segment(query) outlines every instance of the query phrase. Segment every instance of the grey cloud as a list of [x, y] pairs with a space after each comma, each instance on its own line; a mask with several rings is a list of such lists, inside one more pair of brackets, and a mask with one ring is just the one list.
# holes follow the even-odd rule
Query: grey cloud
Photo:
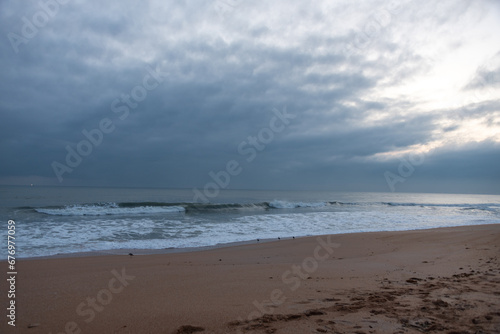
[[[313, 21], [326, 29], [330, 20], [357, 12], [347, 4], [325, 13], [313, 6], [292, 2], [288, 10], [296, 16], [281, 17], [261, 2], [254, 4], [244, 3], [221, 18], [210, 4], [191, 2], [142, 3], [132, 2], [126, 6], [119, 2], [70, 2], [26, 44], [20, 45], [18, 54], [14, 53], [8, 40], [4, 38], [0, 45], [0, 69], [5, 75], [0, 85], [0, 152], [13, 163], [0, 165], [0, 180], [36, 176], [59, 185], [51, 166], [52, 161], [64, 162], [67, 144], [74, 148], [84, 137], [81, 131], [95, 129], [103, 118], [111, 119], [115, 128], [71, 174], [66, 174], [63, 185], [116, 185], [186, 187], [201, 186], [207, 181], [208, 172], [222, 169], [227, 161], [234, 159], [242, 163], [245, 171], [231, 183], [231, 187], [320, 188], [328, 187], [359, 190], [386, 190], [382, 173], [393, 165], [371, 160], [371, 156], [433, 141], [442, 118], [457, 118], [457, 124], [444, 127], [443, 131], [451, 132], [468, 119], [484, 118], [493, 125], [497, 124], [498, 101], [445, 111], [420, 112], [416, 101], [373, 96], [373, 90], [389, 87], [428, 71], [433, 63], [411, 47], [392, 38], [399, 25], [415, 24], [410, 14], [415, 5], [410, 1], [384, 32], [374, 39], [368, 48], [347, 59], [343, 51], [352, 42], [353, 32], [363, 27], [347, 27], [340, 32], [309, 28]], [[251, 164], [237, 151], [241, 143], [268, 126], [273, 115], [272, 108], [284, 108], [296, 116], [286, 129], [276, 135]], [[132, 109], [124, 120], [112, 108], [112, 103], [142, 84], [150, 66], [166, 73], [161, 83]], [[3, 2], [0, 27], [2, 35], [21, 29], [20, 17], [33, 15], [39, 8], [36, 3], [25, 8], [17, 3]], [[466, 157], [475, 151], [477, 165], [492, 162], [485, 157], [499, 148], [491, 144], [474, 149], [464, 148]], [[427, 164], [429, 178], [436, 177], [446, 166], [440, 161]], [[457, 166], [464, 164], [459, 147], [455, 152], [440, 155], [458, 162]], [[260, 11], [263, 17], [270, 14], [274, 20], [250, 19], [245, 14]], [[435, 24], [446, 24], [446, 15], [431, 18]], [[382, 2], [365, 9], [369, 14], [382, 7]], [[274, 31], [293, 31], [285, 37], [277, 36]], [[292, 23], [305, 28], [299, 33], [292, 29]], [[378, 52], [379, 56], [372, 60], [370, 50]], [[498, 175], [490, 172], [489, 177], [498, 181]], [[464, 5], [456, 10], [463, 13], [468, 7]], [[450, 175], [459, 178], [464, 174], [457, 173]]]

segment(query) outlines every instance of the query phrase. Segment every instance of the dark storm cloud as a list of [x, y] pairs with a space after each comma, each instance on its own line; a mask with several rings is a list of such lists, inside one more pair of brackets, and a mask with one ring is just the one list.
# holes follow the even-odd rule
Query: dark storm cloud
[[[345, 50], [355, 34], [362, 33], [368, 18], [352, 20], [360, 24], [352, 26], [335, 22], [345, 16], [357, 17], [360, 12], [346, 5], [326, 13], [318, 6], [279, 2], [273, 5], [294, 15], [280, 17], [277, 10], [260, 3], [242, 3], [222, 14], [213, 3], [179, 2], [166, 3], [71, 1], [59, 5], [47, 22], [31, 37], [13, 47], [11, 32], [21, 37], [24, 25], [44, 9], [37, 3], [3, 2], [0, 6], [2, 41], [0, 45], [2, 79], [0, 107], [0, 150], [10, 163], [0, 165], [0, 182], [5, 183], [30, 183], [59, 184], [53, 168], [53, 161], [66, 165], [67, 145], [76, 151], [78, 142], [88, 139], [81, 132], [96, 130], [103, 119], [110, 119], [113, 128], [71, 172], [64, 172], [62, 185], [106, 185], [184, 187], [201, 186], [208, 181], [208, 172], [222, 169], [230, 159], [240, 162], [244, 170], [229, 187], [315, 188], [353, 190], [387, 190], [383, 173], [398, 164], [398, 159], [376, 160], [374, 156], [400, 151], [435, 141], [437, 134], [457, 131], [465, 120], [483, 119], [498, 127], [498, 101], [481, 102], [443, 111], [422, 110], [410, 96], [388, 97], [378, 92], [428, 72], [434, 63], [397, 38], [397, 24], [407, 25], [413, 4], [409, 2], [370, 39], [369, 46], [346, 58]], [[294, 117], [249, 163], [238, 147], [270, 126], [274, 107], [283, 112], [284, 108]], [[475, 149], [477, 165], [491, 162], [488, 157], [499, 148], [492, 144]], [[462, 163], [459, 146], [443, 156]], [[369, 13], [378, 13], [385, 8], [382, 2], [365, 9]], [[438, 175], [446, 166], [435, 162], [429, 175]], [[481, 77], [495, 78], [496, 68], [477, 73]], [[447, 25], [447, 15], [437, 15], [433, 24]], [[129, 100], [134, 93], [146, 92], [145, 99]], [[456, 124], [441, 125], [444, 119], [457, 119]], [[464, 5], [454, 9], [463, 13], [468, 7]], [[261, 13], [251, 20], [247, 14]], [[490, 172], [489, 177], [498, 179], [498, 175]], [[153, 70], [161, 79], [154, 79]]]
[[[419, 188], [419, 191], [425, 191], [425, 189], [430, 187], [432, 183], [443, 184], [447, 192], [460, 192], [497, 193], [500, 186], [500, 173], [497, 167], [500, 162], [500, 145], [496, 142], [486, 141], [479, 143], [472, 143], [459, 148], [457, 147], [437, 150], [428, 155], [425, 162], [422, 166], [417, 168], [413, 176], [409, 178], [408, 182], [411, 183], [408, 188], [412, 185]], [[463, 189], [466, 184], [467, 190]]]

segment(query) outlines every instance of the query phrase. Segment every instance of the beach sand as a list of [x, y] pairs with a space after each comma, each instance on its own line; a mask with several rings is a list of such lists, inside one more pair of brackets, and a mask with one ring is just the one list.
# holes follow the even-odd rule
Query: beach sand
[[[17, 263], [16, 298], [16, 328], [8, 327], [5, 315], [0, 325], [0, 333], [275, 333], [500, 333], [500, 225], [482, 225], [414, 231], [363, 233], [301, 238], [264, 242], [192, 252], [170, 254], [97, 256], [21, 260]], [[0, 283], [2, 294], [0, 300], [5, 314], [7, 306], [6, 279]], [[7, 264], [3, 260], [2, 267], [7, 271]]]

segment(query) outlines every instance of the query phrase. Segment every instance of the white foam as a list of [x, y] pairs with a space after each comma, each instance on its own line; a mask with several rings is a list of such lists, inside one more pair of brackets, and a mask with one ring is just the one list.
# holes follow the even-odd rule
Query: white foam
[[[115, 210], [129, 214], [133, 212], [150, 213], [149, 209], [159, 212], [163, 209], [170, 210], [174, 207], [140, 207], [124, 208], [109, 204], [89, 208], [89, 206], [71, 207], [58, 209], [56, 216], [46, 216], [43, 220], [23, 225], [16, 234], [24, 242], [18, 247], [22, 257], [49, 255], [60, 253], [95, 251], [111, 249], [130, 248], [152, 249], [197, 247], [268, 238], [284, 238], [304, 236], [356, 232], [407, 230], [439, 227], [495, 223], [500, 222], [498, 215], [480, 210], [463, 210], [455, 208], [432, 208], [416, 206], [399, 207], [383, 206], [375, 210], [351, 211], [305, 211], [299, 212], [274, 210], [261, 214], [199, 215], [101, 216]], [[68, 219], [60, 216], [63, 211], [66, 215], [81, 216]], [[94, 216], [82, 217], [88, 214], [94, 211]], [[298, 201], [292, 205], [302, 204]]]

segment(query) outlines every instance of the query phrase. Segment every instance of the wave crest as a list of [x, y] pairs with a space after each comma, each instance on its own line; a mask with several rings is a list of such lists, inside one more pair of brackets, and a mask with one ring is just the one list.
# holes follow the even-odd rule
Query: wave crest
[[62, 207], [48, 208], [36, 208], [35, 211], [49, 215], [66, 216], [91, 216], [114, 215], [119, 215], [123, 214], [127, 215], [134, 214], [146, 214], [167, 213], [184, 212], [184, 208], [180, 206], [154, 206], [150, 205], [128, 206], [123, 207], [115, 203], [96, 203], [94, 204], [74, 205], [70, 205]]

